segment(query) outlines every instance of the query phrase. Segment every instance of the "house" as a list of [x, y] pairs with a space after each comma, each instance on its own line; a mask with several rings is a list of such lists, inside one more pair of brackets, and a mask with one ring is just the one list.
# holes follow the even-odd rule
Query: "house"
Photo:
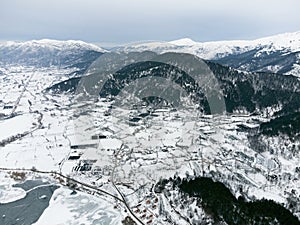
[[118, 139], [112, 138], [108, 139], [100, 139], [98, 143], [98, 147], [99, 149], [108, 150], [116, 150], [120, 149], [122, 145], [122, 141]]

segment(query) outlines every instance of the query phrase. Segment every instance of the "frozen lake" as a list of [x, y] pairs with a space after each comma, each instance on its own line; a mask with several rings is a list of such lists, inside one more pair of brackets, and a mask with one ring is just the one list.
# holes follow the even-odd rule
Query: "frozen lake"
[[0, 204], [0, 225], [30, 225], [37, 221], [44, 211], [49, 205], [49, 202], [52, 196], [54, 191], [59, 187], [48, 183], [41, 180], [29, 180], [28, 181], [13, 186], [18, 187], [23, 189], [27, 193], [25, 197], [16, 201], [3, 204]]

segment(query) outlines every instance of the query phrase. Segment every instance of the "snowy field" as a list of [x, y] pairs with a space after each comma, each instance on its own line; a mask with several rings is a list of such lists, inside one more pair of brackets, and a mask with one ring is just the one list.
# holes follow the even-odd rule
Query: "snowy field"
[[[35, 169], [48, 172], [53, 171], [104, 190], [120, 198], [122, 194], [126, 200], [127, 205], [104, 194], [97, 196], [79, 185], [76, 195], [71, 195], [72, 191], [65, 183], [54, 192], [48, 207], [35, 225], [58, 224], [119, 224], [128, 214], [128, 208], [145, 223], [154, 224], [166, 224], [164, 215], [159, 214], [159, 207], [169, 208], [171, 217], [175, 221], [181, 220], [176, 213], [172, 213], [167, 199], [153, 192], [153, 186], [159, 179], [172, 177], [176, 174], [182, 177], [191, 176], [200, 176], [205, 172], [219, 174], [215, 178], [224, 183], [238, 198], [241, 188], [249, 200], [266, 198], [288, 206], [287, 198], [292, 196], [300, 202], [300, 184], [299, 173], [295, 172], [300, 163], [300, 155], [292, 155], [283, 149], [281, 140], [277, 139], [264, 140], [272, 148], [282, 150], [275, 155], [267, 151], [261, 152], [250, 145], [247, 134], [239, 128], [241, 124], [251, 128], [257, 127], [259, 122], [266, 119], [256, 116], [240, 115], [207, 116], [168, 109], [152, 110], [147, 116], [139, 116], [148, 111], [144, 107], [141, 111], [134, 109], [130, 110], [110, 108], [110, 103], [104, 101], [79, 103], [72, 101], [71, 94], [53, 95], [44, 91], [49, 85], [65, 79], [65, 76], [52, 76], [57, 73], [66, 74], [66, 72], [54, 68], [53, 71], [37, 70], [33, 74], [31, 68], [12, 68], [5, 70], [5, 74], [0, 76], [1, 81], [0, 98], [0, 140], [7, 140], [0, 148], [0, 167], [10, 169]], [[27, 195], [22, 189], [11, 186], [18, 181], [11, 178], [7, 171], [1, 171], [0, 176], [0, 203], [12, 202]], [[269, 178], [275, 174], [281, 178], [275, 181]], [[53, 182], [52, 176], [42, 175]], [[286, 142], [286, 148], [292, 143]], [[138, 118], [135, 122], [132, 118]], [[300, 217], [300, 213], [294, 213]]]

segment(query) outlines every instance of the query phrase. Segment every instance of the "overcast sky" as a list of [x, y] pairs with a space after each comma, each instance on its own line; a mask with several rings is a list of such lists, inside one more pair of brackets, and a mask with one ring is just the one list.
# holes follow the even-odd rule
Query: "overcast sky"
[[294, 0], [210, 0], [0, 0], [0, 40], [24, 40], [48, 38], [61, 40], [76, 39], [97, 43], [114, 43], [118, 44], [148, 40], [173, 40], [185, 37], [189, 37], [196, 41], [224, 40], [237, 39], [251, 39], [286, 32], [300, 31], [300, 0]]

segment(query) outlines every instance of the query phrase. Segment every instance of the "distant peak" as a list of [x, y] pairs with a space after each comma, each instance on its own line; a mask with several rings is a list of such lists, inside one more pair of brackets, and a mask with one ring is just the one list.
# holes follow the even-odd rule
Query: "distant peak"
[[181, 38], [183, 39], [175, 40], [168, 43], [170, 43], [175, 45], [186, 46], [193, 45], [197, 43], [198, 42], [196, 42], [189, 38]]
[[87, 43], [83, 41], [79, 40], [62, 40], [44, 39], [40, 39], [40, 40], [20, 41], [8, 41], [4, 43], [1, 45], [21, 47], [19, 46], [26, 47], [43, 47], [61, 49], [68, 48], [83, 49], [87, 49], [96, 51], [101, 52], [105, 52], [107, 51], [93, 44]]

